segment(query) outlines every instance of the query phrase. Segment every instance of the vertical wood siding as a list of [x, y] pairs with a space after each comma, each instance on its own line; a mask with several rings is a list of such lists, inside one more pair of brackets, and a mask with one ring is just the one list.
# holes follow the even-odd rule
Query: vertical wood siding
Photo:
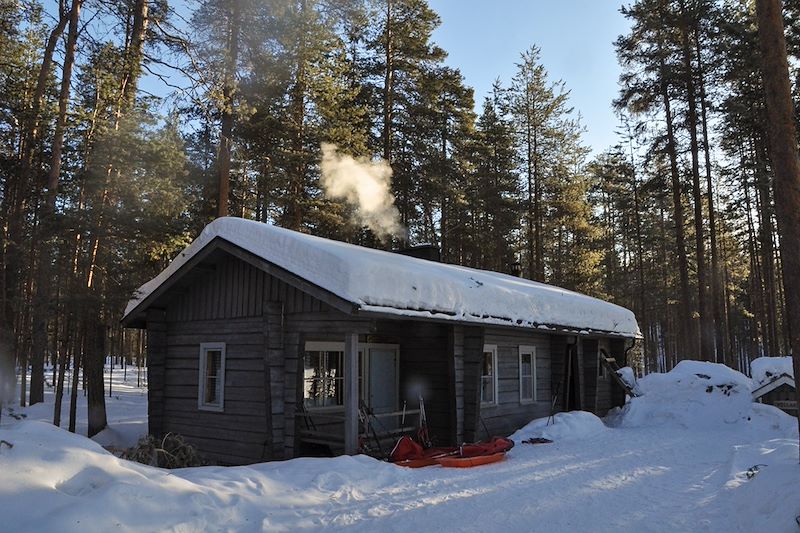
[[287, 313], [311, 313], [324, 310], [325, 304], [305, 293], [234, 257], [226, 257], [184, 290], [174, 296], [167, 309], [167, 320], [171, 322], [187, 322], [203, 320], [214, 320], [256, 317], [260, 317], [264, 314], [266, 302], [282, 302]]
[[[789, 415], [796, 416], [797, 412], [795, 400], [795, 389], [788, 384], [784, 384], [765, 394], [758, 401], [762, 403], [775, 406], [775, 402], [780, 402], [784, 405], [790, 405], [795, 408], [786, 408], [782, 406], [780, 408]], [[790, 402], [787, 404], [783, 402]]]
[[450, 345], [449, 349], [452, 360], [452, 392], [454, 401], [455, 429], [455, 434], [454, 443], [460, 443], [464, 442], [464, 339], [464, 327], [460, 325], [455, 325], [451, 328], [450, 337]]

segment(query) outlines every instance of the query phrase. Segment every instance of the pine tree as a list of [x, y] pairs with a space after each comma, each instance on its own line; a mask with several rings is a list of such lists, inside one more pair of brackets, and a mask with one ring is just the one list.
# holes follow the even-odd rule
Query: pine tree
[[371, 90], [380, 96], [379, 104], [380, 124], [376, 140], [380, 147], [379, 153], [394, 169], [393, 187], [402, 223], [408, 227], [414, 218], [414, 191], [415, 183], [413, 155], [404, 150], [406, 140], [397, 130], [398, 124], [410, 127], [412, 123], [410, 109], [415, 99], [419, 82], [427, 72], [432, 72], [432, 67], [444, 60], [445, 52], [431, 41], [432, 32], [441, 23], [438, 17], [430, 8], [425, 0], [386, 0], [380, 3], [380, 25], [377, 33], [368, 45], [373, 54], [373, 71], [375, 78]]
[[522, 54], [509, 91], [509, 107], [512, 114], [525, 184], [527, 212], [525, 219], [526, 230], [527, 272], [529, 279], [545, 281], [544, 221], [546, 213], [544, 202], [546, 176], [553, 173], [553, 158], [561, 148], [558, 144], [565, 117], [572, 111], [567, 106], [568, 93], [562, 81], [550, 82], [545, 68], [540, 62], [540, 50], [535, 45]]
[[[757, 10], [760, 48], [762, 57], [762, 69], [769, 124], [770, 153], [775, 172], [775, 195], [777, 205], [782, 257], [784, 263], [783, 278], [786, 291], [791, 345], [794, 355], [793, 359], [794, 375], [800, 375], [800, 161], [798, 157], [796, 120], [788, 74], [788, 64], [781, 7], [781, 2], [774, 0], [757, 0]], [[800, 392], [796, 388], [798, 412], [798, 424], [800, 427]]]
[[493, 88], [493, 97], [485, 99], [482, 112], [477, 123], [477, 132], [472, 159], [475, 168], [471, 186], [468, 192], [468, 202], [471, 206], [473, 221], [473, 245], [469, 264], [479, 268], [514, 273], [513, 268], [517, 261], [515, 254], [519, 222], [521, 218], [519, 180], [517, 173], [518, 159], [513, 125], [507, 111], [504, 92], [497, 81]]
[[679, 168], [675, 118], [673, 110], [675, 86], [679, 83], [674, 74], [679, 71], [678, 49], [675, 43], [675, 28], [665, 0], [641, 0], [629, 7], [624, 8], [620, 11], [633, 22], [631, 34], [620, 37], [616, 43], [617, 55], [624, 69], [621, 81], [622, 88], [620, 98], [616, 101], [617, 108], [626, 109], [635, 114], [644, 114], [662, 111], [665, 121], [664, 136], [656, 138], [653, 148], [654, 155], [667, 155], [671, 180], [672, 213], [679, 272], [678, 308], [675, 320], [677, 327], [674, 335], [679, 353], [684, 357], [690, 355], [695, 349], [695, 344], [692, 340], [691, 312], [692, 302], [690, 294], [688, 258], [686, 248], [683, 183]]

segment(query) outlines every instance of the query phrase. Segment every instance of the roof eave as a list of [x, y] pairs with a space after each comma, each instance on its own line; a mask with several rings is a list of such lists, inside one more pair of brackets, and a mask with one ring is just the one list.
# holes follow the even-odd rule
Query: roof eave
[[643, 338], [641, 333], [635, 334], [624, 332], [592, 328], [568, 326], [555, 324], [518, 321], [502, 317], [468, 317], [458, 316], [454, 313], [434, 310], [418, 309], [405, 309], [386, 306], [362, 305], [355, 312], [360, 315], [366, 315], [374, 318], [395, 319], [422, 319], [442, 323], [455, 323], [474, 326], [492, 326], [539, 332], [544, 334], [555, 333], [587, 337], [598, 336], [639, 340]]

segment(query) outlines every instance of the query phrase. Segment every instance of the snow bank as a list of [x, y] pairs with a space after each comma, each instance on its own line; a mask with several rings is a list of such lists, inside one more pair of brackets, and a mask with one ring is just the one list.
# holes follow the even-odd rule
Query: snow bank
[[103, 532], [122, 529], [128, 531], [217, 531], [318, 529], [324, 524], [311, 517], [312, 510], [365, 499], [374, 490], [399, 482], [413, 472], [363, 456], [328, 459], [302, 459], [240, 467], [206, 467], [181, 469], [169, 471], [119, 459], [93, 441], [42, 422], [22, 421], [0, 431], [0, 438], [12, 444], [13, 448], [0, 444], [0, 509], [4, 531], [58, 531]]
[[[795, 490], [799, 473], [796, 422], [790, 431], [780, 423], [792, 418], [771, 406], [755, 404], [754, 411], [779, 423], [773, 428], [764, 426], [753, 432], [741, 423], [730, 427], [737, 431], [676, 431], [670, 426], [630, 429], [605, 427], [594, 415], [578, 412], [558, 414], [554, 425], [546, 426], [546, 419], [534, 421], [514, 436], [518, 441], [529, 436], [546, 436], [556, 443], [544, 446], [517, 445], [502, 462], [470, 469], [425, 468], [407, 469], [365, 457], [308, 458], [238, 467], [202, 467], [168, 471], [117, 459], [92, 441], [41, 422], [22, 421], [0, 428], [0, 437], [14, 446], [0, 445], [0, 530], [18, 533], [49, 531], [90, 533], [112, 531], [465, 531], [628, 531], [716, 531], [734, 533], [798, 531], [793, 517], [799, 512]], [[758, 464], [756, 477], [747, 475]]]
[[498, 273], [432, 262], [312, 236], [253, 221], [230, 217], [216, 219], [206, 227], [195, 241], [179, 254], [161, 274], [141, 287], [127, 305], [125, 317], [135, 310], [137, 305], [215, 238], [221, 238], [285, 269], [357, 306], [360, 310], [414, 317], [497, 324], [548, 329], [555, 327], [607, 332], [633, 337], [641, 336], [633, 312], [622, 307], [587, 296], [556, 287]]
[[548, 425], [549, 418], [542, 418], [534, 420], [510, 436], [518, 445], [524, 440], [539, 437], [547, 438], [556, 442], [578, 440], [593, 436], [608, 430], [603, 421], [592, 413], [581, 411], [555, 414], [552, 424]]
[[781, 357], [761, 357], [756, 359], [751, 362], [751, 375], [756, 386], [764, 384], [772, 380], [772, 378], [784, 374], [794, 377], [793, 364], [791, 355]]
[[798, 453], [798, 443], [796, 437], [792, 439], [770, 439], [755, 445], [751, 444], [736, 446], [731, 463], [731, 477], [722, 490], [720, 496], [724, 503], [720, 510], [733, 518], [742, 531], [797, 532], [797, 527], [792, 518], [800, 513], [800, 508], [797, 502], [797, 484], [800, 477], [800, 466], [797, 461]]
[[681, 362], [668, 373], [653, 373], [637, 380], [637, 390], [643, 395], [632, 399], [621, 409], [609, 415], [608, 421], [611, 425], [625, 427], [660, 426], [699, 429], [722, 427], [737, 423], [750, 421], [754, 414], [751, 396], [751, 379], [721, 364], [685, 360]]

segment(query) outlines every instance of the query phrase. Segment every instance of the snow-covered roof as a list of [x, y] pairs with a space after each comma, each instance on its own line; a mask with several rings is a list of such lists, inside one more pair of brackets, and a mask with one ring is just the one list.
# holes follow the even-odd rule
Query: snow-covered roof
[[317, 237], [258, 222], [226, 216], [210, 223], [195, 241], [180, 253], [164, 271], [141, 287], [127, 305], [125, 317], [130, 315], [183, 265], [218, 237], [227, 241], [353, 304], [356, 312], [377, 313], [411, 317], [533, 328], [571, 330], [582, 333], [600, 332], [625, 337], [641, 337], [640, 331], [634, 315], [630, 310], [598, 299], [553, 286], [499, 273], [434, 262]]
[[792, 356], [783, 356], [781, 357], [761, 357], [754, 359], [751, 363], [751, 377], [758, 386], [769, 382], [784, 374], [794, 377]]
[[794, 379], [787, 374], [782, 374], [778, 376], [775, 376], [771, 379], [752, 391], [752, 398], [754, 401], [768, 393], [784, 385], [787, 385], [793, 389], [795, 388]]

